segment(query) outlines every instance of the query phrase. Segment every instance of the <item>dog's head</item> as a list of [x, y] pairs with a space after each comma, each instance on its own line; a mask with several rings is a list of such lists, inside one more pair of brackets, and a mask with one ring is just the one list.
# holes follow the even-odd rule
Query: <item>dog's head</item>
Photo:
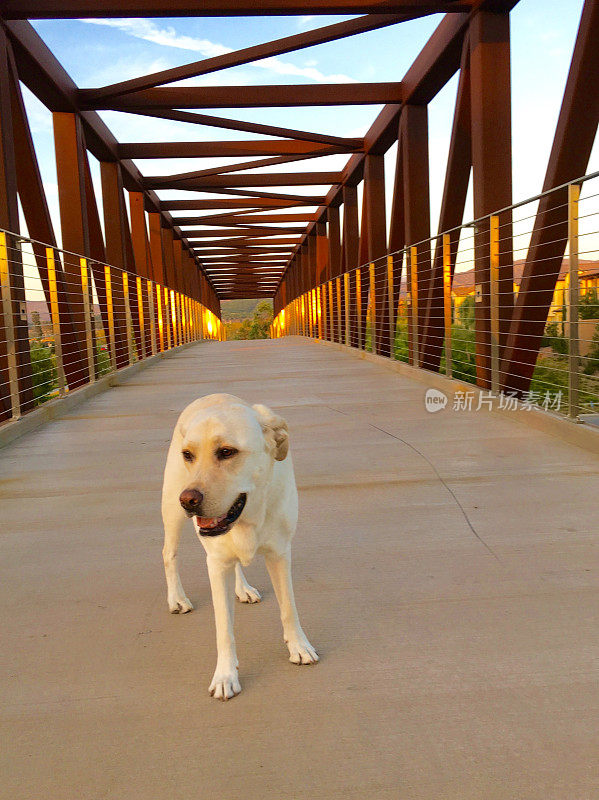
[[179, 500], [188, 515], [197, 517], [200, 533], [207, 536], [216, 536], [227, 532], [254, 500], [259, 501], [270, 478], [274, 461], [285, 460], [289, 447], [287, 423], [263, 405], [251, 406], [235, 396], [218, 394], [205, 397], [190, 406], [182, 415], [177, 425], [176, 436], [181, 466], [184, 483]]

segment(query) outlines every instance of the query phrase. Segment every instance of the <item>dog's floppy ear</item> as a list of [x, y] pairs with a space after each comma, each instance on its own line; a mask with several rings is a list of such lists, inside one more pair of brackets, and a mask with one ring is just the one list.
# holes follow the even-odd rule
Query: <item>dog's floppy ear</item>
[[261, 426], [268, 446], [272, 449], [275, 460], [280, 461], [284, 460], [288, 454], [289, 446], [289, 440], [288, 427], [286, 421], [265, 406], [260, 404], [251, 406], [256, 413]]

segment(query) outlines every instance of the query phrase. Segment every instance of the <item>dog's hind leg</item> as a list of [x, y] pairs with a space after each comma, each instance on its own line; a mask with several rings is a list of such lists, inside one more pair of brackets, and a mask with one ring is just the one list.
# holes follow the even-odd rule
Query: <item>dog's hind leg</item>
[[235, 593], [237, 598], [240, 602], [252, 604], [260, 602], [261, 598], [260, 592], [255, 588], [249, 584], [242, 570], [241, 565], [237, 562], [235, 570]]
[[317, 653], [308, 640], [300, 624], [295, 603], [291, 574], [291, 559], [289, 550], [282, 554], [268, 554], [265, 558], [266, 564], [280, 609], [281, 620], [283, 626], [284, 640], [288, 647], [290, 655], [290, 661], [297, 664], [312, 664], [319, 660]]
[[163, 497], [162, 512], [164, 527], [164, 545], [162, 553], [167, 585], [167, 597], [170, 613], [186, 613], [193, 610], [193, 605], [186, 595], [182, 586], [178, 570], [177, 555], [181, 531], [183, 525], [187, 518], [186, 514], [178, 503], [173, 503]]

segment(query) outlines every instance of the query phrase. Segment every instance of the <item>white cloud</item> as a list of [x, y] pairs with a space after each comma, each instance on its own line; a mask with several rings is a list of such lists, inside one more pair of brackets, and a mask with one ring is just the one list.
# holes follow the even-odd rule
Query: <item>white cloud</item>
[[232, 52], [231, 48], [202, 39], [178, 34], [173, 27], [160, 28], [153, 22], [146, 19], [124, 18], [122, 19], [81, 19], [82, 22], [115, 28], [130, 35], [159, 45], [198, 52], [207, 57], [213, 57]]
[[[79, 20], [84, 23], [106, 26], [117, 29], [131, 36], [163, 46], [196, 52], [207, 58], [213, 57], [233, 52], [231, 48], [208, 40], [179, 34], [172, 26], [160, 27], [152, 21], [147, 19], [124, 18], [122, 19], [85, 19]], [[303, 68], [275, 57], [255, 61], [251, 65], [280, 75], [291, 75], [297, 77], [303, 77], [319, 83], [355, 83], [355, 79], [343, 74], [334, 74], [326, 75], [313, 67], [316, 62], [309, 62]]]

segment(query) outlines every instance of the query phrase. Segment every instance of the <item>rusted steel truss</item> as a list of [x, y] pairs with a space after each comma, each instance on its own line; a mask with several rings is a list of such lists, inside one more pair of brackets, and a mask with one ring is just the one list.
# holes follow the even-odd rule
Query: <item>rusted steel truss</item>
[[[0, 0], [0, 122], [0, 226], [18, 233], [17, 196], [21, 201], [30, 234], [51, 244], [55, 242], [19, 88], [21, 80], [54, 114], [64, 247], [194, 295], [218, 316], [220, 298], [274, 296], [275, 313], [320, 285], [321, 335], [343, 341], [348, 324], [356, 346], [365, 347], [369, 301], [372, 348], [381, 355], [391, 355], [402, 278], [419, 301], [408, 319], [411, 362], [438, 371], [444, 342], [442, 233], [462, 224], [467, 190], [472, 174], [476, 227], [476, 359], [478, 384], [489, 386], [491, 361], [489, 215], [511, 205], [510, 12], [518, 0], [237, 0], [168, 0]], [[78, 88], [25, 19], [61, 17], [95, 17], [304, 14], [349, 14], [355, 18], [103, 87]], [[403, 78], [391, 83], [273, 86], [172, 86], [168, 84], [397, 24], [440, 11], [446, 15]], [[565, 236], [547, 238], [562, 198], [541, 201], [520, 292], [513, 303], [513, 255], [509, 212], [500, 214], [498, 343], [504, 387], [526, 391], [544, 328], [538, 308], [548, 309], [564, 249]], [[599, 0], [586, 0], [544, 189], [550, 189], [584, 174], [597, 127], [599, 99]], [[363, 140], [198, 113], [197, 109], [352, 104], [385, 104]], [[117, 142], [96, 112], [103, 108], [251, 134], [237, 141]], [[428, 148], [428, 105], [457, 71], [459, 81], [436, 246], [431, 249]], [[84, 345], [80, 298], [70, 287], [68, 263], [63, 264], [58, 275], [62, 325], [71, 350], [64, 354], [69, 384], [76, 385]], [[143, 175], [132, 160], [197, 158], [197, 170], [169, 175]], [[349, 156], [343, 171], [277, 171], [284, 164], [342, 154]], [[88, 150], [101, 164], [105, 235], [101, 231], [87, 156]], [[389, 221], [386, 214], [384, 155], [395, 144], [398, 148]], [[162, 200], [156, 193], [166, 189], [186, 190], [190, 199]], [[459, 233], [449, 235], [450, 270], [453, 275]], [[94, 272], [102, 314], [105, 310], [103, 274]], [[203, 167], [201, 159], [239, 158], [238, 163]], [[127, 337], [126, 320], [116, 318], [115, 337]], [[37, 254], [44, 291], [48, 289], [41, 254]], [[19, 346], [25, 354], [26, 331], [21, 329]], [[19, 366], [26, 386], [27, 358]], [[358, 187], [363, 182], [362, 207], [358, 207]], [[142, 330], [134, 329], [138, 347]]]

